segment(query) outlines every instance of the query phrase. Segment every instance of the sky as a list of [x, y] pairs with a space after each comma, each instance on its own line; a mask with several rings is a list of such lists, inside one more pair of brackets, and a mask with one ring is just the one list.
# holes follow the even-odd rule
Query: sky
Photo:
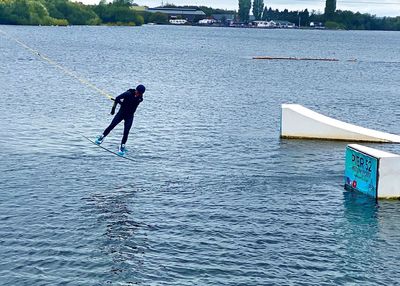
[[[349, 10], [354, 12], [369, 13], [378, 16], [400, 16], [400, 0], [337, 0], [337, 9], [344, 10]], [[218, 8], [234, 10], [238, 10], [238, 0], [135, 0], [134, 2], [140, 5], [145, 5], [151, 7], [161, 6], [162, 4], [189, 5], [206, 6], [214, 8]], [[282, 10], [286, 8], [289, 10], [303, 10], [307, 8], [310, 12], [313, 10], [323, 13], [325, 6], [325, 0], [263, 0], [267, 7], [271, 7], [274, 9]], [[85, 4], [98, 4], [99, 0], [78, 0]]]

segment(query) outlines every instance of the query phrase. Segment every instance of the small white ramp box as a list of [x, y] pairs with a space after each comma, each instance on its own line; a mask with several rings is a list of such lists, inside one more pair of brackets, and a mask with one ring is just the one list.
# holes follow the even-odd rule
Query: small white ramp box
[[349, 190], [356, 190], [377, 199], [400, 199], [400, 156], [395, 154], [356, 144], [351, 144], [346, 147], [345, 164], [345, 188]]

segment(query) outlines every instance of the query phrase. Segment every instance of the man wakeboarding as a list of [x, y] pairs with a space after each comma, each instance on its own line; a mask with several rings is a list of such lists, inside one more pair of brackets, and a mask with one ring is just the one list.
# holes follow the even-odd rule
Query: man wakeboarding
[[124, 130], [123, 135], [119, 149], [118, 154], [122, 156], [125, 154], [126, 150], [125, 144], [126, 144], [128, 138], [129, 132], [132, 126], [135, 112], [138, 106], [143, 100], [143, 95], [145, 91], [145, 86], [140, 84], [134, 89], [130, 89], [118, 96], [114, 99], [114, 103], [111, 110], [111, 115], [114, 115], [117, 104], [120, 104], [120, 108], [110, 124], [104, 131], [103, 133], [96, 138], [95, 143], [99, 145], [101, 144], [106, 136], [124, 119]]

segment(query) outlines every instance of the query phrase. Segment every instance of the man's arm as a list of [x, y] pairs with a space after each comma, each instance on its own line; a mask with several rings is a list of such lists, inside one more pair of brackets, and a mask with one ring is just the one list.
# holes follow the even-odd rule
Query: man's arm
[[115, 98], [114, 100], [113, 98], [114, 102], [111, 110], [111, 115], [114, 115], [115, 113], [115, 111], [117, 104], [121, 104], [127, 93], [128, 92], [125, 92]]
[[115, 110], [117, 105], [117, 102], [115, 98], [114, 103], [111, 110], [111, 115], [114, 115], [115, 114]]

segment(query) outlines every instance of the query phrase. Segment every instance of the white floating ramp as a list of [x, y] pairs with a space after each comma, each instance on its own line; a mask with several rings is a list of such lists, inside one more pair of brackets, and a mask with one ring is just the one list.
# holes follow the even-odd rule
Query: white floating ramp
[[282, 104], [281, 115], [281, 138], [298, 139], [310, 139], [333, 140], [350, 141], [365, 142], [400, 143], [400, 136], [361, 127], [331, 118], [318, 113], [297, 104]]
[[347, 145], [346, 151], [345, 168], [345, 188], [347, 189], [356, 190], [373, 197], [377, 199], [396, 199], [400, 198], [400, 156], [398, 155], [375, 149], [356, 144]]

